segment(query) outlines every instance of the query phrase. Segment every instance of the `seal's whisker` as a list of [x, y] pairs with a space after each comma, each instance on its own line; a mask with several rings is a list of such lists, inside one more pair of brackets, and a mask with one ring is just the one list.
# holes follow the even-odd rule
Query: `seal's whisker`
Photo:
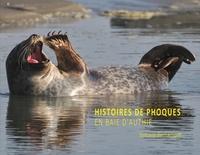
[[23, 70], [22, 65], [22, 61], [24, 56], [23, 52], [24, 54], [23, 50], [18, 59], [18, 64], [20, 65], [20, 69]]
[[23, 66], [22, 68], [23, 64], [22, 66], [23, 62], [22, 61], [24, 57], [24, 55], [23, 55], [19, 57], [18, 62], [19, 65], [21, 70], [23, 71]]
[[26, 41], [24, 45], [21, 45], [23, 46], [19, 48], [24, 49], [28, 46], [28, 43]]
[[[49, 41], [45, 40], [45, 44], [50, 47], [51, 47], [51, 45]], [[52, 41], [52, 40], [51, 39], [51, 41]]]
[[[23, 72], [23, 60], [28, 56], [28, 52], [25, 51], [24, 53], [25, 53], [22, 57], [20, 67]], [[29, 64], [28, 65], [29, 67]]]
[[[19, 62], [23, 57], [23, 56], [28, 45], [26, 44], [21, 47], [22, 50], [19, 55]], [[19, 64], [20, 62], [17, 63]]]
[[[29, 44], [31, 43], [27, 40], [26, 40], [22, 46], [22, 47], [19, 48], [23, 50], [20, 50], [20, 53], [18, 59], [18, 63], [20, 67], [20, 68], [23, 72], [23, 61], [25, 58], [26, 60], [28, 56], [31, 52], [31, 55], [33, 53], [32, 46], [34, 43]], [[28, 66], [29, 68], [29, 63]]]

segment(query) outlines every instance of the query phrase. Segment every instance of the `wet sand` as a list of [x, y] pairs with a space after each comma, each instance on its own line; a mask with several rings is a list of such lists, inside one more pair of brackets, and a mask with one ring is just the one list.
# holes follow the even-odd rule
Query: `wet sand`
[[174, 12], [171, 14], [167, 14], [156, 16], [156, 15], [149, 19], [145, 19], [141, 18], [136, 20], [137, 19], [126, 18], [122, 18], [119, 16], [112, 17], [110, 21], [111, 22], [111, 26], [115, 27], [132, 28], [147, 28], [166, 29], [173, 29], [186, 28], [190, 28], [199, 29], [200, 27], [200, 18], [200, 11], [185, 11], [183, 12]]
[[0, 3], [0, 29], [8, 28], [22, 27], [34, 25], [38, 23], [46, 23], [51, 22], [51, 21], [56, 19], [56, 17], [63, 17], [62, 21], [63, 20], [68, 21], [83, 18], [88, 18], [90, 17], [89, 12], [91, 11], [87, 9], [80, 4], [67, 1], [59, 0], [53, 1], [55, 0], [41, 0], [43, 1], [37, 0], [33, 1], [19, 0], [1, 0]]
[[[110, 18], [110, 22], [112, 27], [133, 28], [152, 28], [171, 29], [176, 28], [174, 29], [183, 28], [193, 28], [197, 29], [200, 28], [200, 0], [184, 0], [176, 1], [178, 0], [172, 1], [171, 0], [167, 1], [157, 2], [157, 0], [149, 0], [152, 2], [150, 3], [155, 3], [159, 6], [154, 6], [154, 10], [150, 11], [148, 9], [141, 11], [140, 9], [139, 11], [133, 10], [130, 11], [121, 9], [117, 10], [107, 10], [100, 13], [101, 16], [105, 16], [109, 18]], [[153, 4], [148, 4], [150, 6]], [[145, 0], [143, 0], [144, 3]]]

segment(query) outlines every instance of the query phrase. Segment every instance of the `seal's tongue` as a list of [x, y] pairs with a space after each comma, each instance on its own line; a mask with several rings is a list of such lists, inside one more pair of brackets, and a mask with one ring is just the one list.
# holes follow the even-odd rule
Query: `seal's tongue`
[[40, 44], [36, 44], [35, 51], [33, 51], [33, 53], [28, 56], [27, 61], [30, 63], [41, 63], [42, 62], [41, 49], [39, 45]]

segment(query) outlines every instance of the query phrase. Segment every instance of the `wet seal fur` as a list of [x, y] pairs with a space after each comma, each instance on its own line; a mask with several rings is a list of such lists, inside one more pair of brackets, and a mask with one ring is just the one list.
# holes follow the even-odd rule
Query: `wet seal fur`
[[[43, 37], [36, 34], [31, 35], [28, 39], [18, 44], [10, 53], [7, 58], [6, 63], [7, 78], [10, 92], [12, 94], [39, 96], [62, 96], [85, 95], [113, 94], [116, 93], [133, 93], [141, 91], [156, 90], [160, 90], [167, 89], [169, 83], [180, 67], [183, 61], [188, 64], [195, 60], [195, 57], [189, 50], [182, 46], [167, 44], [156, 46], [144, 55], [136, 67], [100, 67], [88, 69], [84, 61], [76, 52], [73, 48], [66, 34], [60, 34], [60, 30], [57, 34], [53, 33]], [[55, 66], [48, 58], [42, 50], [43, 44], [44, 44], [54, 50], [57, 60], [59, 66]]]

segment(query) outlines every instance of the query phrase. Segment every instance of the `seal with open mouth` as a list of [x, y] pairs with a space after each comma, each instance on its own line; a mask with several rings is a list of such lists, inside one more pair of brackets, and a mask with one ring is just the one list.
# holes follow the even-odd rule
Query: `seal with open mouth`
[[[84, 61], [76, 52], [73, 48], [66, 34], [59, 34], [50, 33], [44, 37], [35, 34], [31, 35], [28, 39], [18, 44], [10, 53], [7, 58], [6, 65], [7, 76], [10, 93], [15, 94], [22, 95], [45, 96], [62, 96], [85, 95], [113, 94], [122, 93], [131, 93], [152, 90], [160, 90], [167, 89], [169, 83], [180, 67], [183, 61], [188, 64], [195, 60], [195, 56], [187, 49], [181, 46], [169, 44], [165, 44], [157, 46], [152, 49], [144, 55], [136, 67], [100, 67], [88, 69]], [[44, 44], [54, 50], [57, 60], [59, 66], [55, 66], [48, 58], [42, 50], [43, 44]]]

